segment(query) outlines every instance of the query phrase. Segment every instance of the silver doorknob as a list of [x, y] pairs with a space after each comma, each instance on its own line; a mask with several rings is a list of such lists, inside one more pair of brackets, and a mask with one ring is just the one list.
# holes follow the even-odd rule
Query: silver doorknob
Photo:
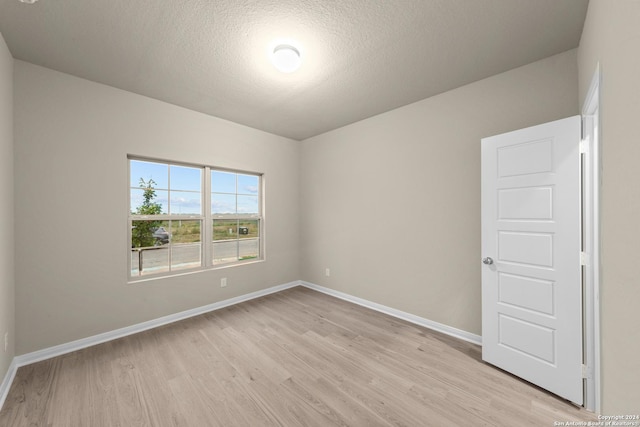
[[493, 260], [491, 257], [486, 257], [482, 259], [482, 261], [485, 265], [489, 265], [493, 264], [494, 261]]

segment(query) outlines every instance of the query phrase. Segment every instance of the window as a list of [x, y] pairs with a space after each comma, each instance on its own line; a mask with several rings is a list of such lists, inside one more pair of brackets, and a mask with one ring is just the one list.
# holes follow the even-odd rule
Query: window
[[261, 207], [261, 175], [249, 173], [216, 169], [211, 167], [169, 163], [150, 160], [129, 158], [129, 190], [130, 198], [129, 221], [131, 254], [130, 259], [130, 279], [136, 279], [144, 276], [167, 275], [183, 271], [203, 269], [261, 259], [262, 224]]

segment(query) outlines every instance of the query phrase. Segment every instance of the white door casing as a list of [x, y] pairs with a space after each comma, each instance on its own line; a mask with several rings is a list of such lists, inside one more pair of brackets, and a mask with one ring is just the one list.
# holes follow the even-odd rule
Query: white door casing
[[583, 403], [582, 358], [582, 298], [580, 256], [581, 241], [580, 192], [580, 115], [541, 125], [482, 139], [482, 181], [481, 185], [482, 215], [482, 255], [489, 264], [482, 264], [482, 314], [483, 360], [550, 391], [579, 405]]

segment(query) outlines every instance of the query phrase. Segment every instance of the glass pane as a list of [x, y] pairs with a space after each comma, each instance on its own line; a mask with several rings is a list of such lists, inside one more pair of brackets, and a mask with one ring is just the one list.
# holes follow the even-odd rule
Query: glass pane
[[257, 195], [259, 190], [259, 177], [254, 175], [246, 175], [238, 174], [238, 187], [237, 194], [244, 194]]
[[175, 215], [202, 215], [201, 193], [182, 191], [174, 191], [172, 190], [170, 194], [170, 214]]
[[257, 196], [239, 195], [237, 197], [237, 213], [242, 214], [259, 214], [258, 198]]
[[233, 240], [237, 239], [238, 233], [237, 235], [238, 224], [238, 220], [231, 220], [225, 219], [221, 220], [215, 219], [217, 220], [213, 220], [213, 241]]
[[211, 192], [228, 193], [236, 193], [236, 174], [234, 173], [217, 171], [211, 170]]
[[130, 196], [131, 204], [130, 209], [133, 214], [145, 215], [168, 214], [168, 192], [163, 190], [154, 190], [130, 189]]
[[145, 182], [144, 187], [149, 180], [154, 180], [153, 188], [168, 189], [168, 165], [160, 163], [142, 161], [134, 160], [130, 160], [130, 187], [140, 188], [141, 184], [141, 178]]
[[232, 240], [228, 241], [219, 241], [213, 243], [213, 263], [217, 265], [237, 261], [238, 257], [238, 240]]
[[260, 255], [260, 242], [259, 237], [260, 233], [259, 226], [259, 220], [240, 220], [238, 224], [239, 246], [239, 260], [258, 259]]
[[213, 264], [219, 264], [237, 261], [238, 257], [238, 220], [228, 220], [213, 220]]
[[201, 190], [201, 175], [202, 169], [200, 168], [171, 165], [170, 168], [170, 180], [171, 190], [186, 190], [200, 192]]
[[131, 240], [132, 253], [131, 266], [131, 275], [134, 276], [159, 273], [169, 271], [169, 244], [170, 240], [169, 225], [169, 221], [145, 220], [132, 221]]
[[236, 196], [233, 194], [223, 194], [213, 193], [212, 195], [211, 208], [212, 214], [236, 214]]
[[146, 248], [165, 245], [170, 242], [170, 237], [168, 225], [168, 221], [148, 220], [138, 220], [132, 221], [131, 240], [131, 248]]
[[259, 220], [239, 220], [238, 225], [238, 235], [240, 239], [256, 238], [259, 237]]
[[155, 274], [169, 271], [169, 244], [164, 246], [157, 246], [149, 248], [144, 248], [139, 250], [142, 264], [142, 268], [140, 274], [143, 275]]
[[201, 266], [201, 220], [173, 220], [170, 227], [171, 233], [171, 270], [199, 267]]
[[239, 260], [244, 260], [255, 259], [259, 258], [259, 239], [255, 238], [256, 239], [243, 239], [239, 241]]
[[131, 213], [135, 213], [136, 212], [138, 207], [142, 205], [143, 201], [143, 195], [144, 193], [142, 189], [130, 189], [130, 209]]

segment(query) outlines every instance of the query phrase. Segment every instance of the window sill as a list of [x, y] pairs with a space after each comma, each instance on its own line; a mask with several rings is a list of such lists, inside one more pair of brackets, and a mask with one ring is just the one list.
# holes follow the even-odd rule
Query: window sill
[[208, 267], [177, 271], [178, 272], [151, 274], [143, 276], [131, 277], [128, 278], [127, 284], [135, 284], [163, 279], [166, 279], [195, 274], [215, 271], [265, 262], [264, 258], [260, 259], [254, 259], [243, 261]]

